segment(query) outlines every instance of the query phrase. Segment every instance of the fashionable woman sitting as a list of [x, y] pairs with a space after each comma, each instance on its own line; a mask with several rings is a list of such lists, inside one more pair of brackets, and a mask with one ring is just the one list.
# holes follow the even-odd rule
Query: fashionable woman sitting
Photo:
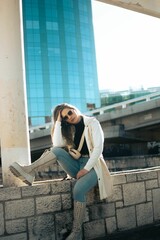
[[82, 239], [82, 234], [81, 229], [84, 217], [86, 205], [86, 195], [98, 182], [100, 197], [100, 199], [104, 199], [112, 194], [112, 180], [106, 164], [102, 156], [104, 137], [102, 129], [97, 119], [93, 117], [89, 117], [82, 114], [80, 112], [77, 108], [68, 104], [64, 103], [59, 105], [54, 109], [53, 116], [53, 122], [54, 122], [51, 135], [52, 136], [53, 148], [42, 155], [39, 159], [29, 166], [22, 166], [17, 163], [13, 163], [10, 167], [11, 171], [18, 177], [29, 184], [33, 183], [35, 175], [35, 169], [43, 167], [47, 165], [53, 164], [54, 160], [58, 162], [67, 174], [76, 179], [73, 191], [74, 209], [74, 218], [72, 230], [70, 234], [67, 238], [67, 240], [78, 240]]

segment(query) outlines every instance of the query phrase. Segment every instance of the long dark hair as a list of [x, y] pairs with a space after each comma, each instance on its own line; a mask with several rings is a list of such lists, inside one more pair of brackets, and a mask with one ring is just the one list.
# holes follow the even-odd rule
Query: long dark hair
[[[73, 140], [75, 129], [74, 125], [70, 124], [65, 121], [63, 121], [61, 122], [62, 130], [62, 135], [66, 141], [68, 145], [74, 145]], [[74, 106], [70, 104], [64, 103], [58, 105], [54, 108], [53, 113], [53, 126], [51, 130], [51, 135], [52, 137], [54, 133], [54, 129], [55, 123], [56, 122], [60, 111], [61, 111], [66, 108], [72, 109], [76, 111], [79, 114], [81, 114], [79, 110]]]

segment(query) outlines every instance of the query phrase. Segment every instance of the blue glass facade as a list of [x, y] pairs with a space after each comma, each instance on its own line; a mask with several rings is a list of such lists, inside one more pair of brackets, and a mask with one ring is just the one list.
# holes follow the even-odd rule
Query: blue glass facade
[[94, 108], [100, 107], [100, 96], [98, 86], [97, 72], [95, 52], [94, 37], [92, 21], [92, 17], [91, 0], [23, 0], [23, 14], [24, 36], [27, 90], [28, 112], [30, 121], [30, 125], [37, 125], [42, 124], [50, 120], [51, 112], [52, 108], [56, 105], [65, 102], [75, 105], [77, 107], [83, 112], [87, 111], [89, 106], [96, 107]]

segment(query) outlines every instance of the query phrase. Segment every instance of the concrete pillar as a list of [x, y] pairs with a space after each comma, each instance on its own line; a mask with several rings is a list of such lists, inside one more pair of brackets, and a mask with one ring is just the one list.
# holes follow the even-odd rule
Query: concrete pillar
[[21, 0], [0, 0], [0, 69], [0, 129], [1, 147], [2, 167], [3, 185], [4, 187], [13, 186], [20, 186], [24, 185], [21, 181], [12, 174], [9, 169], [9, 166], [12, 162], [17, 161], [23, 165], [27, 165], [31, 163], [30, 156], [29, 136], [28, 125], [28, 121], [26, 99], [25, 73], [24, 62], [23, 44], [22, 23], [22, 4]]

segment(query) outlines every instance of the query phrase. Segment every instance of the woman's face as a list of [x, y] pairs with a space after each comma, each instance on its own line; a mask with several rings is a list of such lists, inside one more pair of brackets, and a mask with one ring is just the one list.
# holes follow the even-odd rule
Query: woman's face
[[70, 108], [66, 108], [62, 110], [61, 115], [62, 119], [67, 122], [71, 124], [77, 124], [81, 119], [81, 115], [78, 114], [76, 110]]

